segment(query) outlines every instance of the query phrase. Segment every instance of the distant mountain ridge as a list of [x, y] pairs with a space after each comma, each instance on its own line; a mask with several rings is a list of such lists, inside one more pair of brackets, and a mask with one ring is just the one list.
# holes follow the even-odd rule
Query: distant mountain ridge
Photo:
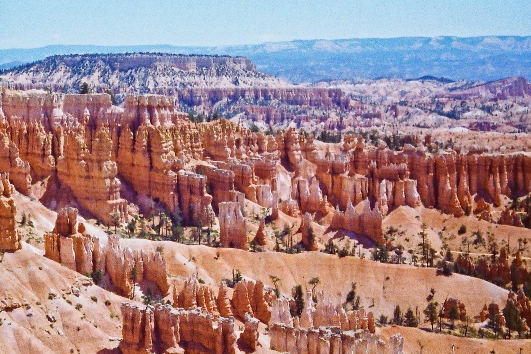
[[42, 60], [0, 71], [0, 77], [4, 86], [28, 89], [36, 88], [41, 89], [48, 88], [55, 92], [78, 93], [83, 83], [87, 83], [92, 92], [103, 92], [112, 91], [119, 102], [128, 94], [140, 94], [151, 93], [173, 95], [185, 88], [246, 88], [261, 87], [268, 88], [293, 86], [291, 84], [280, 79], [257, 71], [255, 66], [248, 58], [211, 55], [190, 55], [159, 53], [129, 53], [125, 54], [75, 54], [50, 56]]
[[12, 63], [25, 63], [43, 59], [48, 56], [59, 54], [149, 52], [242, 56], [252, 60], [259, 71], [285, 79], [295, 83], [304, 82], [314, 82], [326, 80], [371, 79], [381, 77], [392, 77], [409, 79], [427, 76], [442, 77], [454, 80], [468, 80], [491, 81], [514, 76], [521, 76], [531, 80], [531, 37], [506, 36], [464, 37], [412, 37], [381, 39], [300, 40], [252, 45], [205, 47], [181, 47], [168, 45], [128, 46], [50, 46], [32, 49], [8, 49], [0, 50], [0, 66], [6, 68]]

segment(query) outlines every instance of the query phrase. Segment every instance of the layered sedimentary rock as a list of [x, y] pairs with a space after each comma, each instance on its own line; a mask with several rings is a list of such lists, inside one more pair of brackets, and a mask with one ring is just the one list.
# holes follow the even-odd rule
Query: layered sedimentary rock
[[220, 243], [224, 247], [232, 247], [246, 250], [250, 247], [247, 239], [246, 220], [241, 211], [240, 204], [236, 202], [223, 202], [219, 204]]
[[44, 235], [45, 241], [45, 256], [64, 265], [70, 269], [78, 272], [82, 274], [91, 274], [95, 269], [95, 265], [99, 264], [101, 252], [98, 239], [84, 233], [84, 224], [77, 222], [78, 210], [74, 208], [66, 208], [60, 210], [57, 216], [56, 223], [53, 231]]
[[208, 225], [209, 219], [211, 218], [212, 210], [211, 204], [212, 202], [212, 197], [206, 191], [206, 177], [189, 171], [179, 171], [178, 177], [179, 199], [179, 205], [185, 222], [192, 225]]
[[259, 321], [251, 316], [246, 312], [244, 320], [244, 330], [240, 336], [240, 340], [242, 344], [253, 351], [255, 351], [257, 347], [258, 343], [258, 339], [259, 335], [258, 330]]
[[258, 229], [254, 238], [252, 242], [257, 245], [261, 246], [265, 246], [266, 244], [266, 235], [264, 230], [265, 228], [265, 222], [264, 218], [260, 218], [260, 223]]
[[11, 194], [14, 190], [13, 185], [9, 182], [9, 173], [1, 173], [0, 178], [0, 250], [5, 251], [14, 251], [22, 248], [21, 236], [18, 234], [16, 216], [17, 211], [15, 202]]
[[[207, 286], [203, 284], [200, 284], [195, 273], [185, 281], [183, 289], [178, 293], [174, 288], [173, 301], [173, 307], [188, 309], [197, 308], [201, 308], [209, 313], [214, 314], [218, 314], [217, 301], [212, 290]], [[231, 314], [224, 311], [220, 314], [224, 317], [229, 317]]]
[[384, 243], [382, 224], [383, 217], [377, 205], [371, 209], [370, 201], [367, 199], [358, 205], [361, 211], [356, 210], [351, 202], [348, 204], [345, 212], [336, 209], [331, 226], [335, 228], [345, 229], [370, 238], [377, 243]]
[[318, 245], [317, 238], [313, 229], [312, 228], [311, 224], [313, 221], [312, 215], [310, 213], [306, 213], [302, 216], [302, 220], [300, 228], [300, 232], [302, 233], [302, 237], [301, 242], [305, 249], [309, 251], [313, 251], [318, 250]]
[[217, 305], [219, 312], [222, 317], [232, 317], [233, 315], [231, 308], [231, 305], [230, 300], [228, 294], [228, 286], [224, 283], [226, 282], [221, 282], [221, 284], [219, 288], [217, 300]]
[[234, 332], [234, 323], [232, 319], [220, 318], [215, 320], [213, 316], [202, 312], [196, 309], [192, 310], [175, 309], [170, 306], [158, 304], [154, 307], [148, 306], [144, 308], [128, 303], [123, 303], [121, 309], [123, 321], [122, 334], [123, 338], [119, 346], [120, 350], [123, 354], [138, 353], [194, 352], [218, 354], [235, 352], [234, 346], [236, 339]]
[[357, 332], [349, 331], [342, 331], [338, 328], [328, 328], [322, 327], [318, 329], [312, 329], [296, 328], [283, 324], [273, 324], [270, 328], [269, 332], [271, 337], [270, 348], [278, 352], [301, 353], [319, 353], [323, 354], [346, 353], [352, 354], [361, 353], [369, 353], [373, 354], [382, 353], [399, 354], [403, 353], [403, 338], [399, 335], [395, 335], [388, 345], [376, 335], [370, 334], [361, 334]]
[[265, 301], [264, 284], [260, 281], [253, 282], [253, 281], [242, 280], [235, 284], [232, 302], [234, 313], [239, 319], [244, 319], [246, 313], [264, 323], [269, 323], [271, 316], [271, 310], [269, 304]]
[[341, 305], [334, 306], [330, 299], [326, 297], [323, 292], [319, 292], [317, 305], [314, 305], [311, 291], [307, 291], [306, 304], [300, 319], [291, 317], [287, 300], [283, 299], [274, 300], [273, 304], [271, 320], [269, 324], [269, 334], [271, 338], [270, 348], [275, 351], [294, 353], [403, 353], [403, 339], [396, 338], [390, 341], [389, 345], [382, 341], [375, 334], [374, 316], [370, 311], [367, 315], [364, 310], [345, 312]]
[[[74, 208], [67, 208], [59, 210], [55, 227], [53, 231], [44, 235], [45, 243], [45, 256], [64, 265], [70, 269], [85, 275], [90, 275], [97, 270], [108, 274], [110, 279], [123, 295], [128, 297], [132, 295], [134, 282], [141, 282], [145, 279], [155, 283], [163, 295], [167, 293], [169, 288], [166, 272], [165, 262], [160, 253], [149, 253], [133, 251], [128, 247], [122, 248], [119, 243], [119, 237], [110, 235], [106, 245], [102, 247], [98, 238], [86, 233], [83, 223], [77, 223], [78, 210]], [[133, 269], [136, 269], [136, 280], [133, 276]]]
[[[277, 219], [279, 211], [298, 218], [308, 211], [315, 219], [333, 211], [332, 227], [345, 229], [369, 237], [378, 243], [382, 242], [381, 220], [394, 209], [405, 206], [416, 207], [422, 204], [457, 216], [468, 214], [489, 221], [497, 221], [492, 211], [502, 204], [503, 195], [513, 198], [531, 192], [531, 155], [523, 153], [500, 155], [486, 154], [477, 149], [467, 153], [447, 150], [433, 155], [422, 145], [417, 148], [407, 144], [398, 153], [381, 146], [377, 148], [365, 146], [361, 137], [345, 136], [342, 146], [332, 148], [292, 129], [268, 136], [250, 131], [225, 120], [195, 125], [176, 110], [173, 98], [155, 95], [126, 96], [122, 107], [112, 106], [109, 94], [66, 95], [3, 90], [0, 102], [0, 172], [9, 172], [11, 180], [19, 191], [28, 195], [32, 194], [50, 206], [78, 205], [81, 213], [91, 214], [108, 224], [125, 222], [136, 208], [127, 204], [136, 202], [143, 214], [151, 212], [155, 204], [174, 214], [180, 209], [185, 225], [209, 226], [215, 213], [220, 218], [222, 245], [247, 249], [245, 218], [240, 216], [236, 206], [222, 203], [237, 203], [242, 211], [246, 199], [270, 210], [270, 219]], [[498, 222], [520, 226], [515, 214], [507, 209]], [[31, 181], [41, 182], [32, 190]], [[230, 226], [236, 232], [226, 233]]]

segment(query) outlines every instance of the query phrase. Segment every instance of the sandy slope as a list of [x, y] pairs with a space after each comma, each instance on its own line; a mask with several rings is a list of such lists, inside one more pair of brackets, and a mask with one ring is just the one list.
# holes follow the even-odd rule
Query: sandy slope
[[[349, 257], [342, 258], [318, 252], [308, 252], [294, 255], [272, 252], [255, 253], [229, 249], [217, 249], [204, 246], [187, 246], [170, 242], [154, 242], [130, 239], [123, 242], [132, 248], [141, 249], [154, 249], [159, 245], [163, 246], [169, 274], [178, 277], [186, 277], [197, 271], [199, 276], [208, 284], [217, 286], [222, 278], [230, 278], [233, 269], [239, 269], [243, 276], [264, 281], [266, 285], [273, 286], [268, 275], [275, 275], [281, 278], [280, 288], [283, 293], [290, 294], [293, 286], [297, 284], [305, 284], [313, 277], [319, 277], [321, 283], [316, 289], [323, 290], [336, 302], [343, 301], [350, 288], [351, 282], [356, 282], [363, 306], [374, 312], [377, 317], [381, 314], [390, 316], [397, 303], [403, 308], [418, 306], [420, 312], [426, 305], [426, 298], [433, 287], [436, 291], [435, 300], [442, 303], [447, 296], [459, 298], [465, 305], [472, 316], [478, 315], [484, 303], [494, 302], [502, 304], [507, 296], [507, 291], [485, 281], [456, 274], [450, 277], [436, 276], [436, 270], [403, 265], [383, 264], [364, 259]], [[219, 251], [219, 259], [214, 259]]]
[[[72, 348], [74, 352], [89, 353], [106, 353], [120, 343], [115, 339], [121, 338], [121, 325], [120, 304], [124, 299], [94, 285], [87, 278], [35, 253], [30, 245], [24, 244], [23, 250], [12, 253], [6, 253], [0, 265], [0, 309], [0, 318], [2, 322], [0, 329], [0, 353], [69, 353]], [[72, 294], [72, 286], [80, 289], [79, 297]], [[47, 313], [55, 318], [55, 322], [48, 320]], [[81, 304], [81, 308], [76, 311], [75, 304]], [[106, 300], [112, 303], [108, 306], [104, 305]], [[95, 295], [96, 303], [90, 298]]]
[[[404, 348], [406, 353], [441, 354], [485, 354], [489, 353], [493, 350], [499, 354], [515, 354], [520, 353], [520, 348], [522, 349], [521, 353], [531, 353], [531, 341], [522, 339], [504, 340], [495, 340], [468, 338], [447, 335], [435, 334], [415, 328], [401, 327], [386, 327], [379, 330], [383, 339], [386, 340], [392, 335], [398, 333], [402, 334], [405, 338], [405, 344]], [[452, 352], [452, 344], [454, 347], [454, 352]]]

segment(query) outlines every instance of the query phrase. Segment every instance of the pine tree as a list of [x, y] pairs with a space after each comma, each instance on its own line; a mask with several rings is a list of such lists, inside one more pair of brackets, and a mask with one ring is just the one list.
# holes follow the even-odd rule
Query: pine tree
[[90, 89], [88, 84], [87, 82], [83, 82], [81, 86], [80, 93], [81, 94], [88, 94], [90, 93]]
[[397, 305], [394, 310], [393, 317], [393, 323], [397, 324], [398, 325], [402, 325], [403, 321], [403, 320], [402, 312], [399, 305]]
[[437, 308], [438, 304], [439, 303], [431, 301], [433, 302], [429, 302], [427, 306], [424, 310], [424, 314], [430, 323], [433, 331], [434, 324], [437, 320], [438, 313], [437, 312]]
[[404, 322], [405, 326], [412, 327], [417, 327], [418, 325], [418, 320], [415, 315], [412, 309], [410, 308], [408, 308], [407, 313], [406, 311]]

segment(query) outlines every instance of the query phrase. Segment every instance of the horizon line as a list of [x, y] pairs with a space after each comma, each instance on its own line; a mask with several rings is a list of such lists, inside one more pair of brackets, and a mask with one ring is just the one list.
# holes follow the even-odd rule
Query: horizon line
[[120, 47], [165, 46], [181, 48], [206, 48], [229, 47], [236, 47], [255, 46], [279, 43], [301, 42], [322, 41], [328, 41], [332, 42], [336, 41], [355, 40], [377, 40], [410, 39], [416, 38], [421, 39], [448, 38], [464, 39], [487, 38], [531, 38], [531, 34], [527, 35], [489, 35], [467, 36], [440, 35], [438, 36], [408, 36], [386, 37], [357, 37], [343, 38], [327, 39], [323, 38], [305, 39], [297, 39], [277, 41], [269, 41], [257, 43], [237, 44], [200, 45], [182, 45], [165, 43], [151, 44], [117, 44], [113, 45], [99, 44], [50, 44], [34, 47], [12, 47], [0, 48], [0, 50], [24, 50], [41, 49], [49, 47], [64, 47], [68, 46], [89, 47], [103, 47], [105, 48]]

